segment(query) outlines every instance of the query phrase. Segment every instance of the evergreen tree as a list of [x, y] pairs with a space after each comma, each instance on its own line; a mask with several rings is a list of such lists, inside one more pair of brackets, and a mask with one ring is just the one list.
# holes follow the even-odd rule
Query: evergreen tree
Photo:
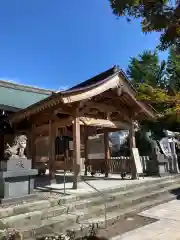
[[149, 85], [153, 87], [159, 87], [164, 88], [166, 83], [166, 79], [165, 75], [166, 65], [165, 61], [161, 62], [160, 62], [158, 57], [157, 52], [145, 51], [141, 54], [139, 54], [137, 58], [135, 57], [131, 58], [130, 61], [127, 72], [127, 74], [131, 80], [133, 84], [137, 87], [139, 84], [144, 83]]
[[179, 56], [174, 48], [175, 47], [171, 47], [169, 53], [167, 64], [167, 72], [169, 83], [170, 88], [175, 92], [179, 92], [180, 90], [180, 54]]

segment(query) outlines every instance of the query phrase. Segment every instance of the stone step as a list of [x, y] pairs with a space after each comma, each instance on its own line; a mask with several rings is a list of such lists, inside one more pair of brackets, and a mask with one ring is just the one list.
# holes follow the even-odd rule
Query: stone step
[[[92, 201], [92, 199], [97, 200], [97, 205], [102, 198], [100, 197], [98, 192], [94, 191], [95, 192], [90, 192], [86, 194], [80, 194], [76, 196], [75, 195], [65, 196], [60, 195], [60, 196], [54, 199], [41, 200], [28, 203], [26, 203], [12, 207], [1, 208], [0, 211], [0, 219], [3, 218], [26, 213], [38, 210], [39, 211], [44, 209], [48, 209], [48, 208], [66, 204], [70, 204], [80, 200], [85, 201], [90, 198]], [[138, 181], [137, 179], [137, 183], [133, 184], [129, 184], [112, 189], [104, 190], [103, 193], [106, 194], [110, 195], [121, 193], [122, 191], [126, 191], [127, 196], [128, 194], [133, 194], [127, 192], [131, 190], [135, 192], [139, 189], [137, 188], [145, 187], [149, 189], [156, 184], [157, 188], [159, 184], [168, 184], [168, 181], [180, 181], [180, 176], [178, 175], [173, 175], [175, 176], [170, 176], [161, 178], [157, 178], [153, 180], [146, 181]], [[93, 204], [96, 204], [94, 200]], [[87, 206], [89, 202], [90, 201], [88, 201]]]
[[[76, 222], [80, 219], [86, 219], [92, 215], [94, 213], [98, 214], [102, 214], [104, 210], [104, 206], [103, 202], [102, 197], [100, 197], [98, 203], [94, 204], [95, 198], [92, 198], [89, 206], [86, 206], [86, 201], [82, 201], [76, 202], [72, 205], [71, 206], [67, 205], [63, 206], [56, 206], [48, 209], [44, 209], [41, 214], [41, 218], [42, 220], [54, 217], [58, 217], [59, 215], [69, 213], [77, 216]], [[114, 198], [114, 194], [111, 195], [113, 196], [109, 196], [109, 200], [107, 203], [107, 211], [111, 211], [118, 208], [124, 208], [130, 205], [143, 201], [148, 197], [149, 198], [153, 198], [155, 195], [159, 194], [159, 195], [173, 188], [179, 187], [179, 185], [173, 185], [169, 186], [169, 182], [168, 185], [164, 183], [158, 188], [154, 186], [149, 189], [149, 193], [148, 195], [144, 192], [145, 188], [139, 189], [138, 190], [133, 196], [131, 194], [126, 197], [125, 192], [119, 193]], [[23, 217], [22, 215], [22, 220], [20, 221], [23, 221]]]
[[[141, 186], [145, 186], [146, 187], [150, 186], [154, 184], [158, 184], [162, 183], [166, 181], [172, 181], [170, 180], [176, 181], [180, 181], [180, 175], [175, 174], [175, 175], [168, 176], [159, 178], [155, 178], [150, 180], [133, 180], [137, 182], [132, 184], [127, 184], [125, 185], [109, 189], [105, 189], [101, 190], [104, 194], [107, 194], [119, 192], [125, 190], [135, 190]], [[61, 195], [58, 199], [54, 199], [50, 200], [51, 204], [51, 206], [55, 206], [67, 203], [72, 203], [79, 200], [85, 200], [90, 198], [99, 196], [99, 192], [98, 192], [94, 190], [93, 192], [90, 192], [79, 194], [75, 196], [74, 195], [68, 196], [63, 196]], [[121, 180], [119, 181], [123, 181], [125, 180]], [[96, 187], [95, 184], [94, 187]]]
[[[58, 221], [56, 222], [53, 217], [53, 222], [52, 224], [51, 219], [47, 219], [50, 221], [45, 221], [43, 226], [34, 229], [33, 231], [29, 230], [24, 230], [23, 235], [24, 233], [24, 238], [34, 237], [35, 240], [41, 236], [45, 236], [49, 234], [57, 234], [64, 233], [68, 230], [74, 231], [77, 237], [78, 235], [82, 236], [86, 234], [89, 229], [90, 228], [88, 227], [93, 225], [98, 228], [104, 228], [105, 226], [105, 218], [104, 214], [100, 214], [99, 216], [94, 216], [85, 220], [79, 224], [75, 223], [70, 226], [59, 224], [58, 219], [58, 217], [54, 218]], [[115, 223], [117, 221], [122, 218], [125, 218], [129, 216], [132, 216], [148, 208], [171, 200], [176, 198], [176, 196], [172, 195], [167, 192], [166, 194], [156, 195], [156, 198], [152, 200], [147, 200], [144, 202], [139, 203], [129, 207], [125, 209], [116, 209], [116, 211], [112, 212], [108, 212], [107, 217], [107, 225], [111, 225]]]
[[77, 215], [63, 214], [62, 215], [50, 218], [51, 219], [46, 219], [42, 220], [41, 225], [37, 226], [38, 225], [30, 225], [21, 229], [21, 233], [23, 234], [23, 238], [25, 239], [34, 237], [43, 233], [44, 235], [49, 234], [61, 231], [63, 232], [64, 230], [62, 229], [71, 229], [71, 226], [78, 225], [80, 225], [76, 223]]
[[41, 225], [42, 220], [58, 216], [62, 216], [62, 214], [66, 214], [67, 212], [67, 207], [63, 206], [56, 206], [56, 207], [44, 209], [39, 211], [34, 211], [12, 216], [5, 218], [0, 219], [0, 229], [9, 228], [16, 228], [20, 229], [27, 226], [28, 225], [34, 225], [36, 226]]
[[[65, 229], [72, 229], [73, 225], [77, 228], [79, 222], [86, 226], [94, 219], [97, 219], [97, 215], [101, 219], [104, 214], [104, 207], [102, 197], [98, 196], [100, 193], [96, 193], [89, 201], [87, 196], [66, 196], [58, 199], [48, 200], [42, 200], [37, 202], [33, 202], [20, 205], [13, 208], [9, 208], [9, 212], [6, 208], [0, 210], [0, 230], [8, 227], [23, 230], [26, 238], [33, 236], [34, 228], [36, 235], [46, 232], [46, 233], [59, 231]], [[152, 181], [146, 182], [139, 181], [140, 183], [126, 187], [122, 187], [104, 192], [107, 198], [107, 205], [108, 220], [109, 218], [109, 214], [118, 214], [122, 217], [121, 212], [136, 206], [137, 207], [143, 203], [147, 202], [151, 205], [150, 198], [154, 203], [154, 199], [165, 197], [166, 193], [170, 199], [169, 192], [172, 189], [180, 186], [180, 178], [173, 176], [175, 177], [170, 177], [158, 179]], [[177, 197], [171, 195], [171, 197]], [[69, 214], [66, 214], [68, 210]]]
[[[41, 225], [41, 220], [58, 216], [62, 214], [69, 213], [82, 210], [85, 212], [88, 208], [93, 209], [95, 208], [95, 211], [98, 212], [98, 209], [103, 209], [103, 200], [101, 196], [98, 197], [94, 197], [88, 200], [83, 200], [77, 201], [72, 204], [60, 205], [53, 207], [51, 207], [48, 201], [40, 201], [40, 203], [32, 203], [28, 205], [30, 212], [22, 213], [27, 208], [21, 208], [21, 206], [15, 206], [14, 212], [22, 214], [15, 215], [8, 217], [0, 219], [0, 229], [3, 229], [7, 227], [21, 228], [23, 224], [27, 225], [31, 225], [36, 223], [36, 225]], [[146, 189], [143, 185], [135, 191], [134, 190], [128, 191], [129, 190], [115, 193], [111, 193], [106, 196], [106, 201], [111, 204], [108, 207], [112, 205], [115, 206], [119, 206], [120, 203], [125, 205], [125, 203], [129, 205], [129, 198], [130, 200], [130, 204], [134, 196], [135, 201], [137, 195], [142, 197], [147, 197]], [[172, 188], [175, 181], [171, 180], [153, 185], [148, 188], [149, 193], [152, 194], [153, 191], [163, 189], [169, 186]], [[41, 211], [41, 203], [45, 207]]]
[[[104, 195], [107, 194], [111, 194], [124, 191], [128, 191], [132, 190], [135, 191], [141, 187], [145, 187], [148, 188], [153, 185], [157, 185], [156, 186], [162, 183], [162, 184], [166, 182], [167, 183], [172, 181], [175, 182], [180, 182], [180, 175], [175, 175], [173, 176], [169, 176], [160, 178], [156, 178], [152, 180], [152, 178], [150, 181], [136, 180], [134, 180], [138, 182], [132, 184], [128, 184], [118, 187], [110, 189], [106, 190], [108, 189], [103, 190]], [[90, 193], [89, 193], [86, 195], [79, 196], [78, 200], [88, 199], [90, 197], [95, 197], [99, 196], [99, 192], [95, 191]], [[96, 187], [95, 184], [94, 187]]]
[[[116, 211], [112, 212], [108, 212], [107, 217], [107, 221], [108, 225], [112, 225], [113, 224], [117, 221], [123, 217], [124, 218], [129, 217], [127, 216], [132, 216], [150, 207], [152, 207], [165, 202], [172, 200], [176, 198], [177, 197], [168, 193], [167, 193], [160, 196], [158, 196], [154, 199], [148, 200], [147, 201], [136, 204], [125, 209], [119, 210], [117, 209]], [[104, 214], [97, 217], [94, 217], [90, 219], [83, 221], [83, 224], [98, 224], [98, 228], [104, 228], [105, 224], [105, 221]]]
[[27, 213], [33, 211], [39, 210], [46, 209], [50, 207], [51, 207], [51, 203], [47, 200], [39, 200], [41, 201], [36, 201], [19, 205], [16, 205], [12, 207], [1, 208], [0, 211], [0, 218], [10, 217], [10, 216], [22, 214]]
[[[123, 200], [129, 198], [127, 197], [132, 197], [144, 193], [144, 191], [147, 196], [147, 187], [145, 186], [140, 186], [139, 188], [130, 190], [124, 190], [120, 192], [110, 193], [104, 194], [103, 196], [93, 197], [92, 198], [83, 200], [77, 201], [74, 203], [70, 203], [68, 206], [68, 213], [77, 209], [79, 210], [92, 207], [103, 203], [103, 199], [106, 199], [106, 203], [111, 202], [115, 200]], [[180, 184], [180, 179], [178, 182], [173, 180], [170, 181], [168, 181], [157, 184], [154, 184], [148, 187], [148, 192], [150, 192], [156, 190], [160, 191], [159, 190], [169, 186], [172, 188], [173, 186], [173, 184]]]
[[[107, 213], [110, 212], [116, 211], [120, 209], [125, 209], [131, 206], [141, 203], [141, 202], [150, 201], [150, 199], [154, 199], [169, 192], [171, 192], [172, 188], [172, 186], [170, 186], [159, 190], [161, 189], [154, 191], [148, 193], [150, 194], [145, 193], [137, 194], [137, 196], [129, 197], [119, 200], [120, 199], [110, 202], [106, 203], [106, 209]], [[105, 205], [101, 203], [101, 205], [95, 206], [90, 207], [92, 208], [86, 209], [81, 212], [79, 210], [75, 210], [75, 211], [70, 213], [78, 216], [77, 221], [79, 223], [85, 219], [87, 219], [93, 216], [94, 217], [99, 215], [104, 214], [105, 209]], [[173, 184], [173, 189], [178, 189], [178, 190], [180, 194], [180, 185], [178, 184], [174, 185]]]
[[[87, 209], [82, 212], [80, 212], [77, 210], [68, 214], [65, 214], [62, 212], [62, 215], [51, 217], [53, 218], [46, 219], [42, 219], [40, 224], [39, 225], [39, 220], [34, 227], [36, 235], [37, 234], [41, 234], [42, 231], [45, 235], [45, 233], [54, 232], [58, 232], [57, 227], [60, 231], [60, 228], [65, 229], [69, 228], [69, 224], [73, 225], [77, 223], [82, 224], [86, 223], [85, 224], [87, 225], [87, 221], [89, 222], [90, 221], [97, 218], [97, 216], [104, 216], [104, 205], [102, 204], [103, 205], [93, 207], [89, 209]], [[124, 199], [124, 202], [114, 201], [108, 204], [106, 210], [108, 215], [112, 216], [112, 213], [117, 214], [117, 211], [122, 217], [121, 212], [123, 213], [127, 211], [126, 210], [134, 208], [135, 205], [136, 207], [135, 209], [142, 204], [147, 202], [154, 201], [154, 200], [159, 198], [163, 199], [163, 196], [169, 195], [171, 195], [167, 193], [172, 190], [172, 186], [174, 188], [178, 188], [180, 184], [175, 184], [177, 185], [170, 186], [161, 190], [157, 190], [153, 192], [149, 192], [149, 194], [148, 195], [144, 193], [133, 198]], [[12, 223], [13, 222], [8, 222], [6, 218], [6, 224], [8, 224], [10, 228], [11, 227], [23, 229], [26, 225], [27, 226], [27, 222], [22, 220], [17, 222], [16, 220], [15, 225], [11, 225]], [[25, 231], [27, 237], [27, 234], [33, 235], [31, 229], [33, 225], [30, 221], [28, 225], [31, 225], [31, 228]], [[67, 222], [63, 220], [67, 218]], [[52, 213], [53, 211], [55, 209], [52, 209]], [[59, 211], [61, 211], [65, 210], [63, 209]], [[109, 222], [111, 219], [110, 217]], [[23, 224], [20, 223], [23, 222]], [[37, 226], [42, 226], [40, 227]]]
[[[77, 211], [77, 219], [85, 218], [91, 214], [94, 208], [94, 212], [99, 213], [98, 209], [104, 209], [103, 200], [101, 196], [95, 198], [95, 197], [88, 200], [83, 200], [77, 201], [72, 204], [61, 205], [53, 207], [51, 207], [49, 201], [44, 200], [37, 204], [32, 204], [34, 203], [29, 204], [29, 209], [35, 208], [35, 211], [28, 212], [4, 218], [0, 219], [0, 230], [8, 227], [16, 228], [20, 228], [24, 226], [31, 225], [37, 225], [35, 226], [41, 225], [42, 220], [63, 215], [61, 214], [71, 213], [75, 214]], [[168, 191], [170, 189], [178, 187], [177, 181], [169, 180], [164, 182], [150, 186], [149, 186], [147, 195], [147, 189], [143, 186], [139, 187], [136, 191], [133, 190], [129, 191], [124, 191], [116, 193], [110, 193], [106, 198], [108, 210], [109, 209], [113, 210], [113, 208], [124, 207], [129, 206], [129, 204], [133, 204], [139, 201], [144, 201], [147, 197], [154, 196], [154, 194], [161, 194], [161, 192]], [[16, 206], [13, 212], [19, 213], [26, 208], [22, 208], [20, 206]], [[42, 211], [40, 204], [41, 204], [45, 207]], [[88, 208], [92, 209], [89, 214]], [[19, 211], [19, 207], [20, 207], [21, 211]], [[83, 212], [79, 211], [83, 209]]]

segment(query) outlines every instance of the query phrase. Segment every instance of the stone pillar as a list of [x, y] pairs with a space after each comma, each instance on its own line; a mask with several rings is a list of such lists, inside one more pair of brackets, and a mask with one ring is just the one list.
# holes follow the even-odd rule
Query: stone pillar
[[80, 158], [81, 158], [80, 140], [80, 125], [78, 113], [78, 111], [77, 109], [74, 116], [73, 127], [73, 168], [74, 174], [73, 185], [73, 189], [77, 189], [77, 184], [80, 179], [80, 176], [82, 168], [82, 163]]

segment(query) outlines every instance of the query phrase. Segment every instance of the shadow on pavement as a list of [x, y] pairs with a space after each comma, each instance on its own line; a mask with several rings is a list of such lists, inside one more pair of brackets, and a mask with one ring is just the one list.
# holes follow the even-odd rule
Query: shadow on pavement
[[176, 199], [179, 200], [180, 200], [180, 188], [174, 188], [176, 189], [172, 189], [170, 192], [171, 194], [176, 195]]

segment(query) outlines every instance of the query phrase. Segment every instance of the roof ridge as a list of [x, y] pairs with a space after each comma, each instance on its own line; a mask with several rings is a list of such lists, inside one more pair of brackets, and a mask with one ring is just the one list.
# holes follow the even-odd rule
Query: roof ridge
[[[104, 79], [105, 79], [111, 75], [112, 75], [119, 72], [120, 70], [118, 66], [119, 65], [113, 65], [113, 67], [109, 68], [104, 71], [99, 73], [94, 76], [89, 78], [86, 80], [79, 83], [68, 89], [66, 90], [69, 91], [73, 90], [87, 86], [89, 86], [95, 84], [96, 84]], [[66, 92], [65, 90], [64, 92]]]
[[46, 89], [38, 87], [22, 84], [16, 83], [11, 82], [7, 80], [0, 80], [0, 85], [1, 87], [10, 88], [14, 89], [19, 90], [25, 91], [38, 93], [41, 94], [51, 94], [56, 91], [54, 90]]

